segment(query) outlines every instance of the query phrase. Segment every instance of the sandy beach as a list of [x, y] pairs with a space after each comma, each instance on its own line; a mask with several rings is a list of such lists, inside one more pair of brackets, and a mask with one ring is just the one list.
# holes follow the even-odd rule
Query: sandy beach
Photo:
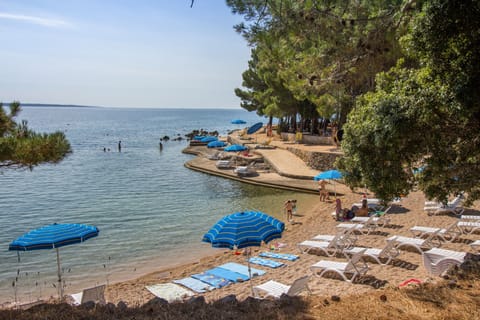
[[[237, 283], [203, 294], [207, 301], [213, 301], [232, 294], [241, 301], [251, 295], [250, 284], [259, 285], [271, 279], [289, 285], [296, 279], [305, 275], [312, 275], [310, 266], [322, 259], [344, 261], [341, 257], [327, 257], [320, 254], [301, 254], [296, 245], [319, 234], [334, 234], [338, 231], [336, 227], [337, 223], [330, 214], [334, 211], [335, 206], [332, 195], [330, 200], [309, 205], [299, 204], [300, 209], [294, 218], [295, 224], [286, 224], [287, 228], [280, 239], [272, 241], [286, 244], [277, 252], [296, 254], [301, 257], [293, 262], [286, 262], [286, 266], [274, 269], [253, 265], [251, 266], [268, 272], [264, 275], [242, 283]], [[372, 260], [368, 260], [369, 269], [367, 274], [353, 284], [338, 279], [312, 276], [308, 284], [314, 295], [322, 296], [360, 294], [368, 294], [375, 290], [382, 290], [387, 287], [396, 287], [404, 281], [413, 278], [423, 281], [435, 281], [441, 279], [429, 276], [423, 264], [422, 255], [417, 252], [402, 250], [400, 255], [390, 265], [379, 265]], [[131, 306], [143, 304], [156, 297], [144, 288], [148, 285], [166, 283], [198, 273], [227, 262], [236, 262], [246, 265], [246, 257], [242, 255], [235, 255], [233, 251], [226, 249], [218, 249], [218, 253], [184, 265], [156, 271], [136, 279], [110, 285], [106, 292], [106, 300], [115, 304], [122, 301]], [[391, 218], [390, 226], [380, 227], [368, 235], [359, 235], [356, 246], [382, 248], [387, 244], [386, 239], [392, 235], [412, 236], [409, 229], [414, 226], [446, 227], [459, 218], [452, 215], [440, 215], [430, 216], [423, 211], [425, 198], [422, 192], [413, 192], [392, 207], [389, 214]], [[441, 248], [459, 251], [472, 252], [469, 243], [478, 238], [478, 234], [470, 235], [463, 234], [452, 243], [443, 243]], [[345, 186], [337, 186], [344, 192], [339, 196], [345, 208], [361, 201], [363, 189], [353, 193]], [[478, 214], [480, 207], [478, 202], [464, 212], [467, 214]], [[269, 245], [262, 247], [254, 247], [251, 254], [256, 256], [259, 252], [270, 250]], [[372, 199], [374, 194], [368, 194]]]

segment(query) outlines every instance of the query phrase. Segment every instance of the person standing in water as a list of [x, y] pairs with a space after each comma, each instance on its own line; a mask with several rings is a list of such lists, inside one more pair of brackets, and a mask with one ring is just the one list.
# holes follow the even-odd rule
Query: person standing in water
[[121, 147], [122, 149], [121, 142], [122, 141], [119, 141], [118, 144], [118, 152], [121, 152]]

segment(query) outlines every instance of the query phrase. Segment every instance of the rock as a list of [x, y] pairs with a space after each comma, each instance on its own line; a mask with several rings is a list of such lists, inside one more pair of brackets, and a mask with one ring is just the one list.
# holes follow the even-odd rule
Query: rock
[[225, 304], [231, 304], [236, 303], [238, 302], [236, 296], [232, 294], [233, 295], [228, 295], [218, 300], [218, 303]]
[[157, 297], [155, 297], [144, 304], [144, 307], [152, 307], [160, 305], [168, 305], [168, 301], [164, 299]]
[[127, 304], [123, 301], [119, 301], [121, 302], [118, 302], [117, 307], [120, 311], [124, 311], [128, 308]]
[[86, 302], [81, 304], [80, 306], [81, 308], [86, 310], [90, 310], [94, 309], [96, 304], [94, 304], [96, 303], [92, 301], [88, 301]]
[[106, 308], [107, 313], [113, 314], [115, 311], [116, 305], [110, 302], [105, 305], [105, 310]]
[[387, 296], [386, 295], [382, 295], [381, 294], [380, 299], [382, 302], [386, 302], [387, 300]]
[[341, 300], [339, 296], [335, 295], [333, 295], [332, 297], [331, 295], [331, 300], [335, 302], [339, 302]]
[[204, 296], [195, 296], [193, 297], [192, 297], [185, 302], [188, 304], [205, 304], [206, 302]]

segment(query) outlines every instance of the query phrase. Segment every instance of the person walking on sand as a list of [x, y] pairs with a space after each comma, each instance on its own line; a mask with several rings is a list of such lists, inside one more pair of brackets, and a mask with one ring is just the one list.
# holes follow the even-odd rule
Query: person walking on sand
[[285, 211], [286, 211], [287, 221], [289, 222], [293, 219], [292, 212], [293, 206], [291, 200], [287, 200], [284, 205]]
[[121, 152], [121, 147], [122, 149], [121, 142], [122, 141], [119, 141], [118, 144], [118, 152]]
[[295, 199], [293, 200], [291, 200], [292, 206], [292, 215], [295, 215], [296, 217], [297, 213], [297, 200]]
[[324, 201], [329, 200], [329, 194], [327, 190], [326, 191], [326, 186], [327, 182], [324, 180], [320, 180], [319, 183], [319, 197], [320, 201], [326, 202]]

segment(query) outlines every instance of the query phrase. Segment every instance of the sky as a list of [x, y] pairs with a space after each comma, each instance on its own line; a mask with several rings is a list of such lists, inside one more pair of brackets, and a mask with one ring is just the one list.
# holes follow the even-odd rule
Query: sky
[[240, 108], [240, 99], [233, 94], [236, 87], [241, 87], [242, 79], [241, 75], [247, 68], [251, 50], [244, 39], [234, 31], [233, 26], [242, 21], [242, 17], [233, 15], [223, 0], [196, 0], [191, 8], [191, 0], [12, 0], [8, 1], [0, 0], [0, 102], [43, 103], [117, 107], [168, 108]]

